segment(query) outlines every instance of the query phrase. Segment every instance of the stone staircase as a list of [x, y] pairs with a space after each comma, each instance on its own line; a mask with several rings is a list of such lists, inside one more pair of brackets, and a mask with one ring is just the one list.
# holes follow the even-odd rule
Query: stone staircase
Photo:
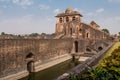
[[65, 35], [63, 34], [59, 34], [61, 35], [57, 35], [52, 39], [60, 39]]

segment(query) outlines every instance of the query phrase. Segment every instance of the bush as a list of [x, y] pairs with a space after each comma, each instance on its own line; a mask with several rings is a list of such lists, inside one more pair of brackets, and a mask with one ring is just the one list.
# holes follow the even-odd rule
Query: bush
[[100, 64], [100, 65], [95, 68], [92, 68], [90, 69], [86, 72], [82, 74], [80, 74], [76, 76], [72, 75], [73, 76], [69, 79], [72, 80], [120, 80], [120, 46], [112, 52], [110, 56], [109, 56], [104, 59], [103, 60]]

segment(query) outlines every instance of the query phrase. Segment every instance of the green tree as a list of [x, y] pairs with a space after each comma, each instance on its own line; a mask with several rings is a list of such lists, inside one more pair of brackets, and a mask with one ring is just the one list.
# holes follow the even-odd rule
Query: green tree
[[120, 37], [120, 32], [118, 33], [119, 35]]
[[120, 32], [118, 32], [119, 35], [118, 36], [120, 39]]
[[40, 35], [37, 33], [31, 33], [29, 36], [35, 37]]
[[1, 32], [1, 35], [6, 35], [5, 32]]
[[109, 34], [110, 33], [108, 29], [103, 29], [101, 30]]

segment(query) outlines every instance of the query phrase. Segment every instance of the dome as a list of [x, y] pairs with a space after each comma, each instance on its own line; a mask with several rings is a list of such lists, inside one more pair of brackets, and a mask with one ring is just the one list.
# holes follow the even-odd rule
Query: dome
[[73, 10], [71, 8], [67, 8], [65, 12], [66, 13], [71, 13]]

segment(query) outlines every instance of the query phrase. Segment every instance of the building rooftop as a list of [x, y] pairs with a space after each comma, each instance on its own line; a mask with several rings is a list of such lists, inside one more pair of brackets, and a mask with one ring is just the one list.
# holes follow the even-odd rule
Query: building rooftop
[[95, 24], [97, 28], [98, 27], [99, 28], [100, 27], [96, 22], [92, 21], [91, 22], [90, 24], [93, 25]]
[[62, 17], [67, 16], [78, 15], [82, 17], [83, 17], [78, 11], [74, 11], [70, 8], [68, 8], [65, 10], [65, 14], [64, 12], [57, 14], [56, 18], [57, 17]]

